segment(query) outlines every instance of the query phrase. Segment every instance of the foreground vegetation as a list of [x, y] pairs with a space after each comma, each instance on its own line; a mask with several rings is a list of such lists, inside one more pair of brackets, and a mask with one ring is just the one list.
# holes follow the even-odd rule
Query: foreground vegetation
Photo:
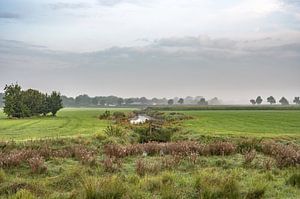
[[[27, 119], [7, 119], [2, 116], [0, 120], [0, 134], [3, 140], [0, 144], [0, 198], [145, 198], [296, 198], [300, 195], [300, 144], [298, 139], [299, 133], [299, 111], [173, 111], [162, 112], [152, 111], [143, 112], [126, 109], [112, 109], [108, 111], [101, 109], [62, 109], [56, 118], [51, 117], [43, 118], [38, 117]], [[137, 114], [146, 114], [155, 119], [144, 124], [132, 125], [127, 121]], [[52, 138], [39, 140], [19, 141], [31, 136], [41, 138], [46, 134]], [[58, 132], [71, 137], [56, 137]], [[10, 136], [17, 138], [19, 142], [9, 141]], [[278, 135], [274, 140], [273, 135]]]

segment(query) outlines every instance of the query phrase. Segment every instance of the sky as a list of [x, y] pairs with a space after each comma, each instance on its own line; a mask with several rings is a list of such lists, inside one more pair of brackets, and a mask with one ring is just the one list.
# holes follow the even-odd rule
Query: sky
[[115, 95], [123, 97], [166, 97], [203, 96], [207, 98], [218, 97], [226, 103], [242, 104], [259, 95], [265, 98], [272, 95], [278, 98], [285, 96], [289, 99], [300, 95], [300, 0], [222, 0], [218, 1], [204, 0], [12, 0], [0, 0], [0, 90], [7, 84], [18, 82], [24, 89], [33, 88], [46, 92], [56, 90], [65, 95], [74, 96], [85, 93], [91, 96]]

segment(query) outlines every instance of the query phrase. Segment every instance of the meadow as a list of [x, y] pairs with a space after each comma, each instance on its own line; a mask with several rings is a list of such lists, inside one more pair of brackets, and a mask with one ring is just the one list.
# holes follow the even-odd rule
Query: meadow
[[[189, 132], [189, 136], [205, 135], [210, 136], [229, 136], [236, 137], [241, 136], [262, 138], [261, 137], [295, 138], [300, 138], [300, 110], [216, 110], [212, 111], [202, 110], [177, 111], [193, 117], [193, 119], [184, 121], [183, 125]], [[3, 112], [0, 112], [0, 140], [22, 140], [48, 138], [78, 136], [90, 136], [101, 132], [106, 128], [109, 123], [103, 120], [99, 120], [97, 117], [107, 109], [98, 108], [65, 108], [60, 111], [57, 117], [37, 117], [22, 119], [7, 119]], [[108, 109], [112, 111], [121, 111], [128, 112], [135, 109], [125, 108], [117, 108], [115, 109]]]
[[[84, 136], [92, 135], [102, 131], [108, 125], [107, 121], [99, 120], [98, 116], [107, 109], [87, 108], [65, 108], [60, 111], [56, 117], [38, 117], [19, 119], [8, 119], [1, 110], [0, 115], [0, 140], [22, 140], [37, 139], [46, 138], [63, 137], [67, 137], [79, 135]], [[133, 109], [128, 109], [116, 109], [116, 110], [128, 111]]]
[[[127, 121], [132, 115], [132, 109], [109, 109], [110, 113], [106, 114], [104, 109], [74, 109], [68, 108], [60, 111], [56, 117], [20, 119], [7, 119], [2, 113], [0, 117], [0, 182], [0, 198], [67, 198], [105, 199], [110, 198], [202, 198], [206, 199], [231, 198], [241, 199], [268, 198], [287, 198], [298, 199], [300, 194], [300, 146], [299, 142], [300, 126], [300, 111], [296, 110], [187, 110], [158, 112], [150, 113], [164, 119], [159, 129], [156, 123], [150, 134], [147, 130], [152, 124], [132, 125]], [[149, 142], [157, 139], [164, 142]]]

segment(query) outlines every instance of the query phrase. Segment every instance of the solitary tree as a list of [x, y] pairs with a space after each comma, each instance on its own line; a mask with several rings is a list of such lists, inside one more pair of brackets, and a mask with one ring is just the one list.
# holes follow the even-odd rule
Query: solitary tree
[[272, 104], [276, 104], [276, 101], [274, 97], [272, 96], [271, 96], [267, 98], [267, 102], [269, 102], [272, 106]]
[[278, 101], [283, 105], [289, 105], [289, 101], [284, 97], [283, 97]]
[[173, 105], [174, 104], [174, 100], [173, 99], [169, 99], [168, 101], [168, 105]]
[[5, 114], [9, 117], [15, 117], [19, 118], [21, 117], [25, 117], [29, 115], [29, 111], [27, 107], [24, 105], [23, 101], [23, 97], [21, 88], [22, 87], [17, 84], [13, 84], [9, 85], [6, 85], [4, 89], [5, 93], [4, 94], [3, 100], [4, 98], [4, 108], [3, 110]]
[[300, 103], [300, 97], [295, 97], [293, 103], [294, 101], [294, 103], [299, 105]]
[[260, 97], [262, 96], [258, 96], [256, 99], [256, 104], [260, 105], [263, 101], [264, 100]]
[[255, 105], [256, 104], [256, 100], [252, 99], [250, 101], [252, 105]]
[[184, 103], [184, 99], [182, 98], [181, 97], [178, 101], [178, 103], [182, 105]]
[[60, 93], [53, 91], [49, 97], [47, 98], [48, 102], [49, 109], [53, 116], [55, 116], [58, 111], [62, 108], [63, 108], [62, 104], [62, 100], [60, 94]]

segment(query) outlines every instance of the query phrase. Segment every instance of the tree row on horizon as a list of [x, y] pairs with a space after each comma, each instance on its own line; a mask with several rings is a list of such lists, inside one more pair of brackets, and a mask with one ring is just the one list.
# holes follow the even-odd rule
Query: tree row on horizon
[[[259, 96], [255, 99], [251, 99], [250, 102], [252, 105], [257, 105], [255, 104], [259, 105], [262, 104], [263, 100], [264, 101], [262, 97], [260, 96]], [[291, 103], [284, 97], [282, 97], [278, 102], [282, 105], [288, 105]], [[266, 101], [272, 105], [277, 103], [275, 98], [273, 96], [269, 96]], [[293, 103], [296, 103], [294, 104], [300, 105], [300, 97], [295, 97], [293, 101]]]

